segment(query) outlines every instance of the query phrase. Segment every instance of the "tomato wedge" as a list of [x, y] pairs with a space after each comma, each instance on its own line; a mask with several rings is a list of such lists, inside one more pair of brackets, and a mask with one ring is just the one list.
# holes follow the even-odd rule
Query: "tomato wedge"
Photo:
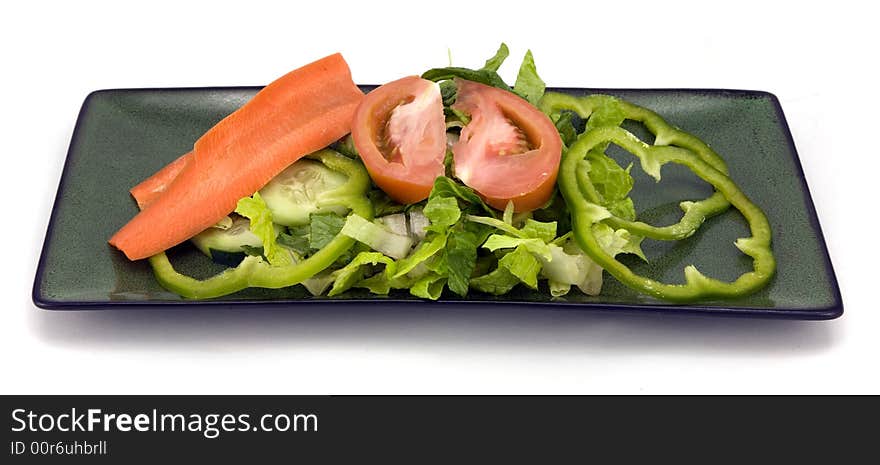
[[453, 145], [454, 167], [456, 177], [479, 193], [490, 206], [503, 211], [511, 200], [517, 213], [539, 208], [548, 202], [553, 192], [561, 157], [562, 141], [552, 121], [544, 114], [525, 100], [510, 92], [471, 81], [456, 79], [458, 88], [457, 99], [452, 108], [470, 115], [470, 122], [462, 129], [459, 141]]
[[352, 128], [353, 141], [373, 181], [395, 201], [407, 204], [415, 203], [427, 198], [433, 186], [434, 180], [445, 173], [444, 161], [446, 150], [446, 128], [441, 95], [437, 84], [416, 76], [410, 76], [383, 85], [367, 94], [356, 111]]

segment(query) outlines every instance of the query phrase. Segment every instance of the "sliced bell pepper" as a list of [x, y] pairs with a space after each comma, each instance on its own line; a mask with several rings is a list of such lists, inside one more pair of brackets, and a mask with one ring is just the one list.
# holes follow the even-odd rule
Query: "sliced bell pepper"
[[[581, 135], [564, 154], [559, 172], [559, 188], [571, 212], [573, 234], [578, 244], [595, 262], [628, 287], [661, 299], [683, 302], [716, 297], [736, 297], [752, 293], [765, 285], [775, 273], [775, 260], [771, 248], [771, 228], [763, 211], [750, 200], [729, 177], [690, 150], [664, 145], [648, 145], [629, 132], [619, 127], [605, 126], [589, 130]], [[594, 225], [611, 219], [611, 214], [606, 208], [589, 200], [577, 174], [578, 163], [595, 147], [608, 142], [614, 143], [639, 158], [643, 169], [659, 178], [662, 165], [671, 162], [686, 166], [696, 175], [708, 183], [743, 215], [748, 222], [752, 237], [739, 239], [734, 243], [738, 249], [753, 259], [754, 270], [743, 274], [732, 282], [725, 282], [705, 276], [691, 264], [684, 269], [686, 284], [666, 284], [637, 274], [603, 250], [593, 232]]]
[[[672, 146], [684, 148], [693, 152], [704, 162], [726, 175], [729, 171], [722, 158], [700, 139], [667, 123], [662, 117], [652, 111], [621, 99], [599, 94], [577, 97], [561, 93], [547, 92], [539, 103], [541, 110], [552, 117], [557, 116], [563, 111], [572, 111], [582, 118], [588, 119], [599, 106], [604, 104], [609, 98], [614, 99], [623, 112], [625, 119], [641, 122], [655, 137], [654, 146]], [[718, 191], [706, 199], [698, 201], [685, 201], [679, 205], [685, 213], [678, 223], [660, 227], [641, 222], [618, 217], [613, 215], [603, 221], [616, 229], [624, 228], [634, 234], [658, 240], [678, 240], [691, 236], [702, 224], [705, 220], [726, 210], [731, 203]], [[593, 203], [598, 203], [598, 196], [594, 190], [586, 189], [585, 194]], [[649, 175], [658, 178], [660, 174], [647, 170]]]

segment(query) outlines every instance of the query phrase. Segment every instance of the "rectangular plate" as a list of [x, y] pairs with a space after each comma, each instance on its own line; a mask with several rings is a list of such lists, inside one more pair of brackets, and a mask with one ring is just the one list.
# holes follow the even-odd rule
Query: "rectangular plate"
[[[842, 314], [841, 296], [791, 135], [777, 98], [770, 93], [751, 91], [672, 89], [553, 89], [574, 94], [603, 93], [615, 95], [654, 110], [675, 125], [702, 138], [727, 160], [732, 177], [748, 196], [766, 211], [773, 228], [778, 273], [767, 287], [753, 295], [734, 300], [700, 302], [694, 305], [673, 305], [635, 293], [606, 274], [602, 295], [591, 298], [574, 291], [563, 298], [551, 299], [548, 293], [518, 288], [501, 298], [474, 293], [463, 299], [445, 292], [440, 302], [425, 302], [400, 291], [384, 298], [355, 290], [334, 298], [311, 296], [300, 286], [277, 290], [250, 289], [217, 300], [188, 302], [158, 286], [146, 261], [131, 262], [105, 241], [138, 211], [127, 190], [188, 150], [196, 139], [215, 123], [250, 99], [260, 88], [129, 89], [96, 91], [88, 96], [79, 115], [55, 201], [33, 289], [34, 304], [47, 309], [101, 309], [175, 305], [228, 305], [289, 306], [308, 304], [378, 303], [429, 306], [476, 304], [521, 304], [560, 309], [708, 313], [810, 319], [832, 319]], [[642, 263], [630, 255], [623, 260], [638, 271], [670, 282], [682, 282], [684, 266], [694, 264], [707, 275], [729, 280], [750, 269], [752, 262], [733, 247], [734, 239], [748, 235], [747, 225], [738, 212], [732, 209], [707, 221], [691, 239], [670, 243], [645, 240], [644, 247], [650, 263]], [[633, 198], [641, 219], [658, 225], [678, 221], [680, 200], [708, 197], [712, 189], [679, 165], [664, 166], [663, 181], [657, 186], [635, 166]], [[185, 273], [204, 277], [220, 270], [187, 244], [172, 249], [171, 260]], [[653, 139], [640, 125], [625, 126], [648, 142]], [[613, 147], [609, 153], [626, 164], [635, 159]]]

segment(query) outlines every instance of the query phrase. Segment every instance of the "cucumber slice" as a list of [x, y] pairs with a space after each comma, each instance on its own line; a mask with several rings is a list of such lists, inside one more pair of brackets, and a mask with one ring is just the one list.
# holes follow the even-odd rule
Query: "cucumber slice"
[[[231, 225], [226, 229], [221, 229], [216, 227], [212, 227], [194, 236], [191, 240], [198, 249], [208, 256], [213, 258], [212, 250], [231, 253], [243, 253], [242, 246], [261, 247], [263, 242], [249, 230], [250, 224], [248, 219], [237, 215], [231, 221]], [[276, 234], [280, 234], [282, 230], [281, 226], [275, 225]]]
[[274, 222], [286, 226], [308, 225], [310, 214], [318, 212], [333, 212], [344, 216], [347, 212], [346, 207], [321, 205], [322, 195], [340, 187], [348, 181], [347, 176], [326, 166], [318, 161], [307, 159], [301, 159], [284, 170], [259, 191], [263, 199], [272, 213]]

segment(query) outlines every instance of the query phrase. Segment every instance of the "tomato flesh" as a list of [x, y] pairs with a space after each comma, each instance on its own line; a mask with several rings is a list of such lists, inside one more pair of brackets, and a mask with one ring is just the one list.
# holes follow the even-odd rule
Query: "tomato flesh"
[[440, 91], [436, 83], [414, 76], [409, 76], [384, 85], [368, 93], [356, 111], [352, 134], [355, 146], [374, 182], [395, 201], [407, 204], [415, 203], [427, 198], [437, 177], [443, 175], [445, 170], [443, 162], [446, 151], [445, 119]]
[[548, 202], [553, 192], [561, 156], [562, 142], [555, 127], [548, 117], [526, 101], [512, 93], [471, 81], [457, 80], [458, 96], [453, 108], [469, 115], [472, 120], [462, 129], [460, 138], [452, 147], [454, 158], [454, 168], [456, 177], [479, 193], [491, 207], [502, 210], [512, 201], [516, 212], [530, 211], [539, 208]]

